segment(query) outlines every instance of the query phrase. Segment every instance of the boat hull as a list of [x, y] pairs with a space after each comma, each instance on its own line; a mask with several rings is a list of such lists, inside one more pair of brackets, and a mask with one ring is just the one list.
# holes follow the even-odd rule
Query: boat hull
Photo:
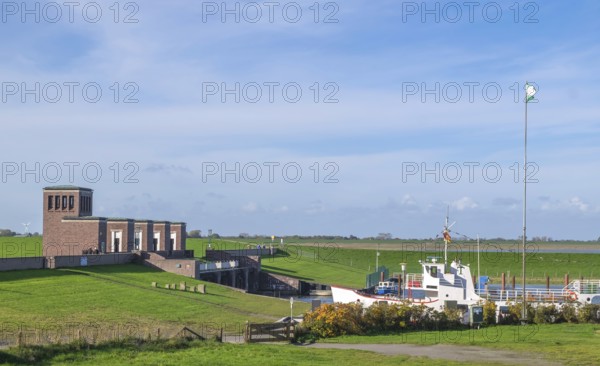
[[385, 302], [389, 304], [395, 304], [408, 303], [412, 305], [423, 305], [434, 308], [439, 309], [441, 308], [439, 299], [431, 298], [426, 297], [422, 299], [415, 299], [411, 298], [401, 299], [393, 296], [369, 295], [358, 290], [337, 286], [331, 286], [333, 301], [341, 303], [359, 303], [366, 307], [368, 307], [376, 303]]

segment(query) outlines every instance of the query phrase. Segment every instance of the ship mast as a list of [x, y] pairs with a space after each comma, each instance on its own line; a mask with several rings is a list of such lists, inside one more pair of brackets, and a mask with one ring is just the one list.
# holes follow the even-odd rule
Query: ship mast
[[453, 222], [453, 223], [449, 225], [449, 205], [447, 208], [447, 213], [445, 221], [443, 233], [444, 245], [444, 264], [446, 268], [448, 264], [447, 252], [448, 248], [448, 243], [451, 242], [450, 229], [456, 222]]

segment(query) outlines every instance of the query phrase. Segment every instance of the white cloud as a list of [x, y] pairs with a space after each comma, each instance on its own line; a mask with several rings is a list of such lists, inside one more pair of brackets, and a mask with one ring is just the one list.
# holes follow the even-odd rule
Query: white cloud
[[451, 203], [451, 207], [456, 209], [459, 211], [463, 211], [467, 209], [473, 209], [478, 207], [478, 204], [471, 198], [466, 196], [454, 201]]
[[258, 211], [259, 209], [259, 207], [257, 203], [253, 202], [248, 202], [247, 204], [243, 205], [241, 209], [245, 212], [248, 213], [254, 213]]

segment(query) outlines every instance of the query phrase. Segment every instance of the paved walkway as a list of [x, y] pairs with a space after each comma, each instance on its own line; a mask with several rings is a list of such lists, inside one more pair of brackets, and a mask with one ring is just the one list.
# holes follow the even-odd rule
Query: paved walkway
[[472, 346], [446, 345], [441, 344], [428, 346], [407, 344], [351, 344], [329, 343], [316, 343], [302, 347], [329, 349], [352, 349], [370, 351], [386, 355], [399, 355], [420, 356], [438, 359], [443, 359], [455, 361], [470, 361], [475, 362], [480, 361], [502, 363], [512, 365], [536, 365], [561, 366], [562, 364], [550, 361], [532, 353], [523, 353]]

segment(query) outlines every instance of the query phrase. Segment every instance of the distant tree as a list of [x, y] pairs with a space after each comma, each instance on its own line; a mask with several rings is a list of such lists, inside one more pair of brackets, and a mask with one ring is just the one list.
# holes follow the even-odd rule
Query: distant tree
[[199, 230], [192, 230], [187, 234], [188, 238], [201, 238], [201, 231]]
[[0, 229], [0, 237], [11, 237], [15, 235], [16, 235], [16, 233], [9, 229]]
[[249, 238], [250, 236], [250, 234], [246, 233], [240, 233], [238, 237], [241, 238]]
[[376, 239], [381, 240], [390, 240], [392, 239], [392, 235], [389, 233], [379, 233]]

